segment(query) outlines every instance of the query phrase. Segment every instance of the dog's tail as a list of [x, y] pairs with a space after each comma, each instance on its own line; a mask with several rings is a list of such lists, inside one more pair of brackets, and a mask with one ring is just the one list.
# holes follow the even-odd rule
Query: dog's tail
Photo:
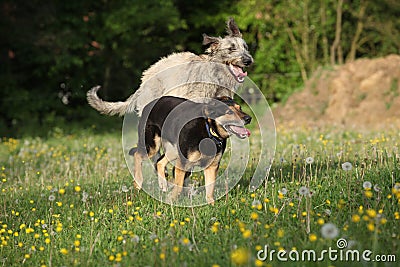
[[136, 98], [135, 94], [131, 95], [126, 101], [122, 102], [108, 102], [103, 100], [98, 97], [97, 92], [101, 87], [102, 86], [96, 86], [87, 92], [87, 100], [90, 106], [91, 106], [98, 111], [103, 114], [113, 116], [113, 115], [117, 115], [122, 116], [128, 112], [131, 112], [133, 106]]

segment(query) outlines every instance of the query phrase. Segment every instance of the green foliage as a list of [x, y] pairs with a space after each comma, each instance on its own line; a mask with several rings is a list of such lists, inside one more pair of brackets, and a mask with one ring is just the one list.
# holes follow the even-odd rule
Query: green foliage
[[[40, 1], [4, 0], [0, 5], [0, 31], [4, 37], [0, 41], [0, 104], [0, 136], [38, 135], [54, 127], [68, 128], [72, 122], [81, 122], [84, 127], [89, 127], [99, 116], [92, 112], [85, 99], [86, 91], [95, 85], [103, 85], [100, 95], [110, 101], [123, 100], [138, 87], [142, 72], [161, 57], [175, 51], [192, 51], [199, 54], [203, 51], [201, 34], [225, 35], [225, 20], [233, 16], [239, 25], [255, 59], [255, 64], [249, 70], [249, 75], [272, 102], [283, 101], [306, 80], [318, 66], [330, 64], [330, 47], [334, 39], [337, 1], [332, 0], [322, 1], [277, 1], [271, 0], [233, 1], [202, 1], [169, 0], [165, 1], [147, 0], [130, 1], [126, 0], [89, 2], [85, 1]], [[350, 53], [354, 39], [355, 57], [376, 57], [398, 52], [400, 47], [400, 6], [397, 1], [387, 0], [378, 2], [360, 0], [344, 2], [341, 45], [343, 59], [351, 59]], [[361, 32], [357, 39], [356, 29], [362, 24]], [[365, 5], [365, 14], [359, 13]]]

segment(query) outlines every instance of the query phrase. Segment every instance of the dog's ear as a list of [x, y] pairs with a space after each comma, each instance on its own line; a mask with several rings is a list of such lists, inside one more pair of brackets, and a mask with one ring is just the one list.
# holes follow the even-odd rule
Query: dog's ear
[[234, 37], [238, 37], [242, 38], [242, 35], [240, 31], [233, 18], [230, 18], [227, 22], [227, 32], [229, 36]]
[[202, 108], [202, 114], [204, 117], [205, 118], [211, 118], [215, 117], [215, 113], [213, 109], [211, 108], [209, 104], [204, 104]]
[[219, 44], [221, 38], [217, 37], [212, 37], [205, 34], [203, 34], [203, 45], [208, 46], [212, 50], [216, 49], [216, 48]]

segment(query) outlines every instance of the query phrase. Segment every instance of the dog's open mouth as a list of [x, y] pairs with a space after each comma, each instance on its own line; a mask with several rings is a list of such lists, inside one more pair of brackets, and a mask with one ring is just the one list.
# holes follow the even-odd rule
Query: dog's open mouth
[[240, 66], [234, 65], [230, 63], [228, 64], [228, 68], [232, 74], [234, 76], [236, 81], [240, 83], [243, 83], [246, 76], [247, 76], [247, 72], [244, 72], [242, 68]]
[[225, 125], [225, 129], [229, 132], [234, 134], [238, 137], [242, 139], [243, 139], [250, 136], [251, 133], [250, 132], [248, 129], [242, 126], [232, 125]]

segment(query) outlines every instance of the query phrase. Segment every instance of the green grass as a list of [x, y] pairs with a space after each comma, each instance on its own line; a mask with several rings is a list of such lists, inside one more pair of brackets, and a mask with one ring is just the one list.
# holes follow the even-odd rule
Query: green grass
[[[246, 171], [240, 183], [224, 197], [218, 200], [215, 205], [190, 208], [179, 208], [156, 201], [143, 192], [138, 192], [133, 189], [132, 179], [122, 155], [120, 133], [97, 135], [84, 132], [73, 135], [56, 134], [48, 138], [3, 139], [0, 145], [0, 195], [0, 265], [6, 266], [231, 266], [382, 266], [382, 263], [331, 261], [326, 256], [324, 262], [280, 262], [274, 254], [274, 261], [257, 262], [257, 251], [268, 245], [269, 249], [302, 250], [313, 249], [318, 253], [329, 247], [337, 249], [336, 242], [337, 238], [344, 238], [352, 245], [352, 249], [371, 250], [374, 254], [395, 254], [399, 263], [400, 189], [396, 189], [400, 180], [400, 155], [399, 146], [400, 134], [396, 130], [379, 133], [360, 133], [335, 130], [317, 130], [312, 129], [286, 130], [279, 128], [276, 155], [269, 177], [261, 187], [254, 192], [249, 192], [247, 186], [251, 177], [251, 170]], [[340, 232], [332, 239], [322, 237], [321, 228], [328, 223], [333, 223]], [[312, 192], [303, 196], [298, 192], [301, 186], [305, 186]], [[343, 162], [350, 162], [353, 168], [348, 171], [342, 169]], [[374, 188], [366, 190], [362, 186], [368, 180]], [[308, 165], [305, 160], [311, 156], [314, 161]], [[252, 153], [257, 154], [257, 146], [253, 146]], [[398, 266], [395, 262], [384, 266]]]

